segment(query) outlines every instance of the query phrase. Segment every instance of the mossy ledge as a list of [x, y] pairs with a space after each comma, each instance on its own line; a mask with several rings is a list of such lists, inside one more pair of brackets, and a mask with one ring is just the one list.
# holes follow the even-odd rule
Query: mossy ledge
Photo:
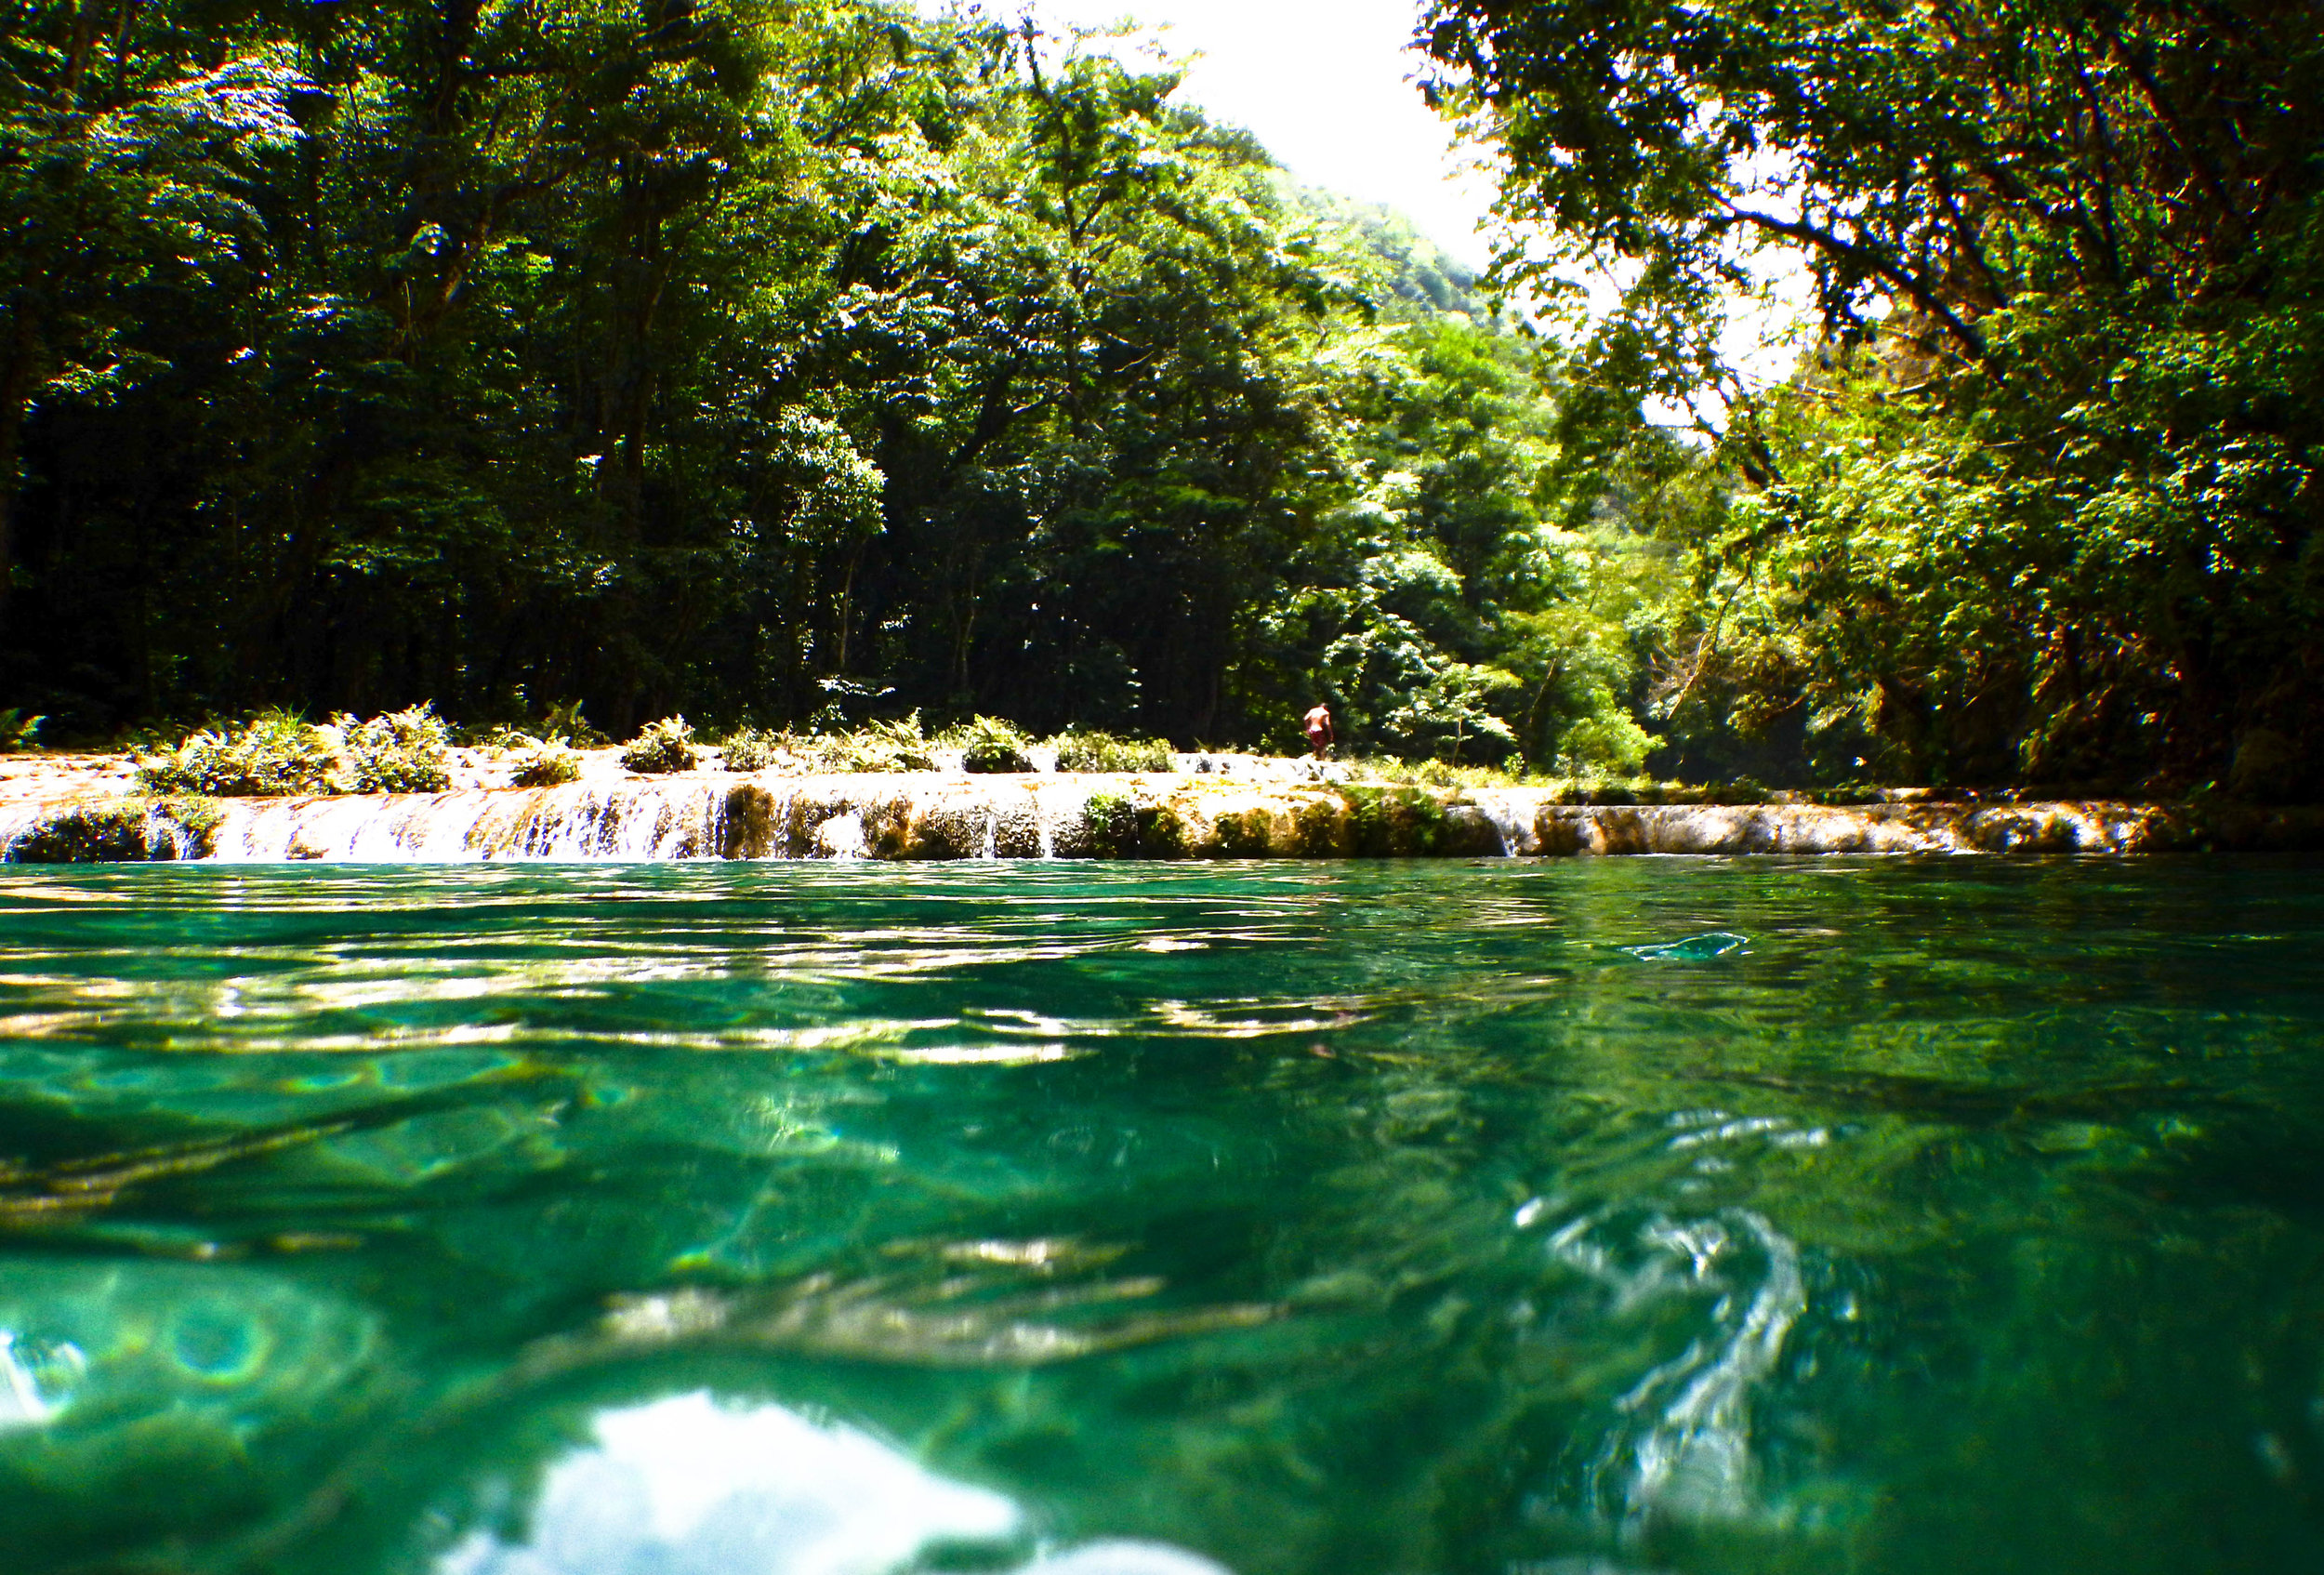
[[440, 793], [232, 801], [86, 796], [0, 810], [0, 846], [7, 862], [49, 864], [164, 860], [441, 862], [522, 859], [1291, 859], [1677, 854], [2098, 854], [2324, 851], [2324, 808], [2077, 801], [1984, 802], [1581, 804], [1551, 788], [1234, 782], [1185, 774], [980, 775], [904, 773], [804, 778], [699, 772], [535, 788], [468, 788]]

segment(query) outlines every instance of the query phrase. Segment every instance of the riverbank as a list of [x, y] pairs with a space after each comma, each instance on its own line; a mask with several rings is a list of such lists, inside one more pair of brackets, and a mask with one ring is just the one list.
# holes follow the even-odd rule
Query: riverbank
[[522, 860], [1493, 857], [1646, 854], [2136, 854], [2197, 851], [2324, 850], [2324, 809], [2087, 801], [1994, 801], [1900, 793], [1872, 804], [1655, 802], [1580, 802], [1564, 787], [1420, 787], [1346, 778], [1348, 773], [1251, 757], [1187, 757], [1174, 773], [978, 775], [942, 772], [804, 777], [706, 770], [654, 777], [625, 774], [608, 751], [594, 754], [578, 782], [534, 790], [507, 785], [495, 760], [470, 750], [456, 762], [455, 788], [442, 793], [264, 800], [149, 799], [135, 796], [125, 757], [42, 756], [0, 763], [0, 857], [18, 864], [166, 860], [425, 862]]

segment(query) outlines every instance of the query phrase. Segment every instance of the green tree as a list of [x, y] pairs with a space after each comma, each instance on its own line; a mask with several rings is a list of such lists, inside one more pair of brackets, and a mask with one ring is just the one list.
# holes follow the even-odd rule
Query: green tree
[[1507, 152], [1506, 207], [1532, 238], [1503, 261], [1505, 280], [1547, 283], [1583, 254], [1618, 261], [1631, 282], [1580, 377], [1633, 393], [1677, 395], [1717, 383], [1720, 306], [1767, 247], [1800, 256], [1816, 280], [1827, 359], [1766, 400], [1738, 400], [1723, 452], [1753, 489], [1745, 508], [1698, 540], [1700, 603], [1692, 617], [1719, 683], [1812, 711], [1831, 737], [1874, 728], [1892, 773], [1959, 779], [2159, 774], [2163, 782], [2229, 776], [2234, 761], [2274, 761], [2277, 790], [2316, 779], [2324, 753], [2317, 655], [2320, 418], [2294, 391], [2318, 371], [2324, 46], [2308, 7], [2153, 0], [1976, 0], [1902, 8], [1851, 0], [1804, 9], [1756, 0], [1594, 4], [1441, 0], [1425, 20], [1442, 100]]
[[0, 7], [0, 638], [17, 570], [16, 532], [24, 424], [41, 404], [101, 404], [152, 377], [165, 364], [135, 342], [134, 323], [172, 294], [206, 286], [237, 267], [237, 248], [262, 227], [250, 190], [256, 159], [297, 139], [297, 107], [312, 95], [297, 70], [295, 50], [259, 6], [218, 6], [195, 18], [176, 7], [78, 0], [9, 0]]

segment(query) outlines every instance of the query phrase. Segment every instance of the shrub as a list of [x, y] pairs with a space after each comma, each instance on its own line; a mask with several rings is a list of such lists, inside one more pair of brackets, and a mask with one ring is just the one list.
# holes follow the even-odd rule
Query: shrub
[[610, 744], [611, 739], [588, 722], [583, 714], [583, 702], [574, 700], [565, 705], [550, 707], [545, 714], [539, 736], [543, 738], [568, 742], [587, 748]]
[[522, 788], [547, 788], [574, 781], [581, 775], [580, 757], [561, 735], [545, 738], [521, 734], [512, 735], [511, 742], [516, 751], [513, 762], [515, 785]]
[[1129, 796], [1103, 791], [1091, 794], [1084, 807], [1084, 836], [1090, 856], [1102, 859], [1172, 859], [1184, 856], [1188, 850], [1187, 827], [1176, 811], [1168, 805], [1141, 805]]
[[1139, 842], [1136, 806], [1133, 800], [1116, 793], [1099, 792], [1090, 794], [1084, 806], [1085, 836], [1093, 857], [1103, 859], [1118, 859], [1135, 856]]
[[277, 709], [263, 713], [233, 733], [205, 730], [190, 735], [173, 749], [139, 761], [134, 778], [138, 791], [151, 795], [191, 794], [222, 797], [323, 795], [339, 790], [331, 774], [335, 761], [331, 737], [290, 713]]
[[831, 735], [812, 741], [825, 749], [826, 770], [876, 773], [932, 770], [937, 767], [931, 742], [924, 734], [918, 710], [901, 721], [870, 722], [851, 734]]
[[1133, 772], [1169, 772], [1174, 769], [1173, 754], [1169, 741], [1157, 738], [1128, 739], [1100, 731], [1069, 730], [1055, 736], [1050, 742], [1055, 751], [1055, 769], [1063, 772], [1127, 773]]
[[1446, 825], [1446, 809], [1431, 795], [1411, 788], [1351, 786], [1340, 789], [1348, 802], [1352, 850], [1359, 857], [1427, 856], [1436, 852]]
[[693, 770], [698, 761], [696, 752], [692, 746], [693, 730], [681, 716], [671, 716], [649, 724], [622, 749], [621, 756], [623, 766], [635, 773], [650, 774]]
[[23, 717], [19, 708], [0, 710], [0, 753], [14, 753], [29, 751], [37, 748], [36, 735], [41, 724], [47, 719], [39, 715]]
[[344, 713], [325, 732], [334, 736], [347, 762], [346, 784], [357, 793], [419, 793], [442, 791], [452, 785], [448, 753], [449, 735], [446, 724], [426, 704], [363, 721]]
[[737, 772], [758, 772], [776, 766], [786, 753], [786, 735], [751, 728], [744, 728], [730, 735], [722, 747], [720, 761], [726, 770]]
[[854, 730], [838, 729], [804, 735], [743, 730], [724, 745], [725, 765], [732, 771], [779, 769], [808, 774], [876, 773], [935, 770], [937, 763], [931, 740], [924, 734], [918, 711], [900, 721], [873, 721]]
[[164, 831], [174, 830], [179, 835], [174, 839], [176, 856], [193, 859], [205, 858], [215, 853], [217, 835], [225, 819], [224, 809], [212, 799], [198, 797], [178, 797], [161, 801], [151, 806]]
[[982, 716], [948, 730], [940, 741], [961, 750], [963, 769], [971, 773], [1010, 774], [1029, 772], [1034, 769], [1027, 751], [1032, 740], [1011, 723], [998, 719]]
[[42, 818], [4, 850], [7, 862], [30, 864], [67, 864], [144, 861], [150, 854], [144, 806], [132, 802], [78, 806]]

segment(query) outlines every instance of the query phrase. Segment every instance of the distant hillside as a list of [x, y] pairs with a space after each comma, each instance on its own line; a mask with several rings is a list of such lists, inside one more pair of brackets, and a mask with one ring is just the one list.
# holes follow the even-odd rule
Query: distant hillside
[[1380, 301], [1382, 314], [1393, 318], [1415, 318], [1434, 314], [1459, 314], [1487, 328], [1499, 321], [1489, 303], [1476, 292], [1477, 273], [1453, 258], [1419, 231], [1405, 214], [1386, 205], [1364, 202], [1333, 192], [1287, 183], [1287, 198], [1296, 208], [1321, 222], [1343, 227], [1360, 235], [1370, 252], [1385, 264], [1387, 297]]

